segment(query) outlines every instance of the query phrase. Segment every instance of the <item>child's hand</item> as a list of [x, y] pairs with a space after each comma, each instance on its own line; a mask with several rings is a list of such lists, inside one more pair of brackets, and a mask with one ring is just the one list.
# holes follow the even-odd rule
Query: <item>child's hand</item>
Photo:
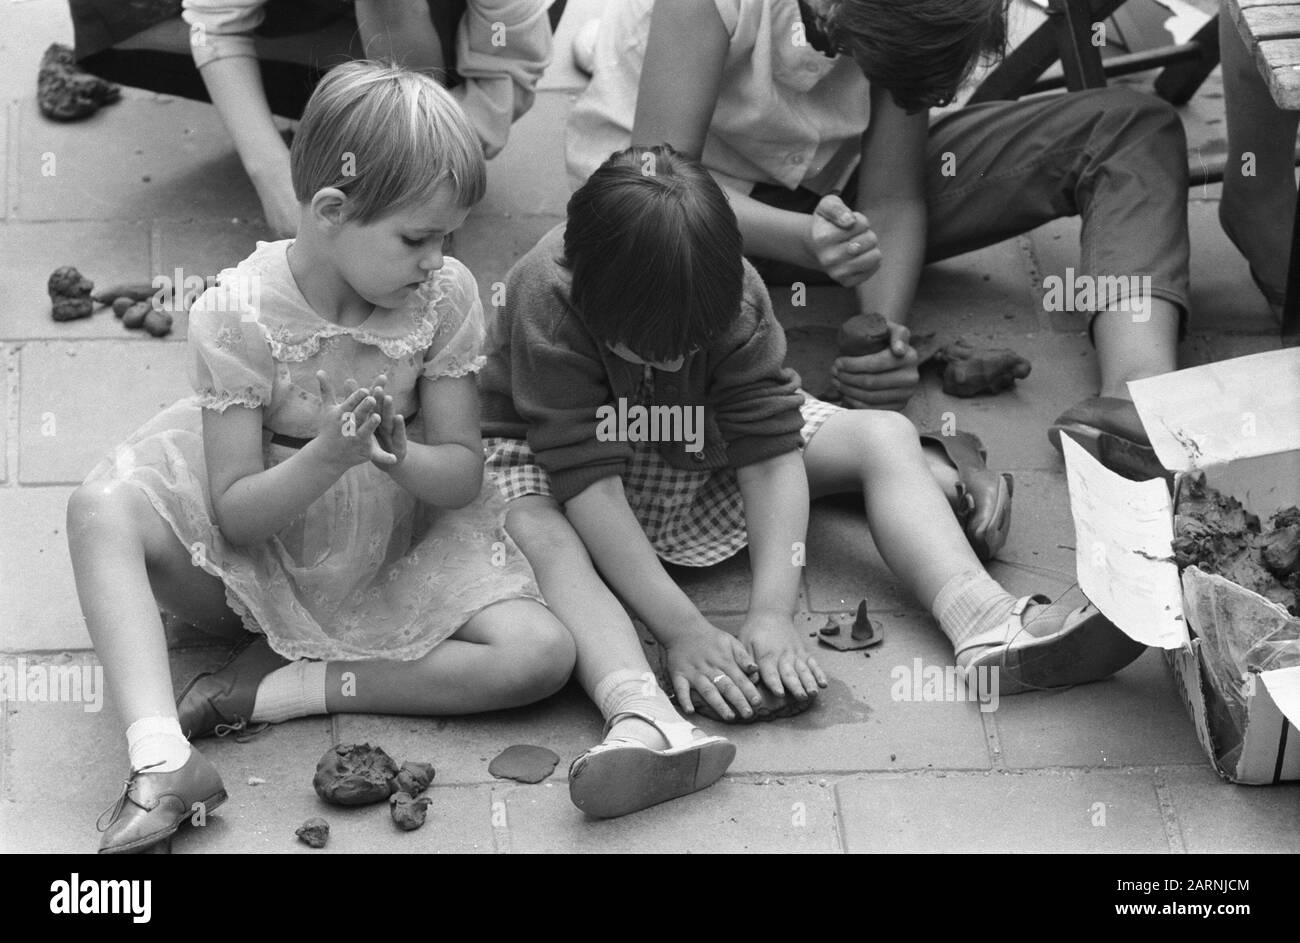
[[692, 687], [724, 720], [733, 720], [737, 712], [748, 719], [753, 713], [752, 705], [761, 704], [761, 697], [748, 676], [756, 673], [757, 668], [745, 647], [735, 637], [706, 623], [705, 628], [672, 645], [667, 652], [667, 664], [670, 681], [676, 694], [679, 708], [686, 715], [694, 712], [691, 697]]
[[[345, 469], [369, 461], [374, 461], [379, 464], [393, 464], [396, 457], [384, 450], [376, 440], [374, 434], [382, 420], [378, 402], [366, 387], [353, 388], [342, 401], [335, 403], [336, 395], [328, 376], [321, 370], [316, 375], [320, 386], [322, 402], [326, 406], [318, 428], [317, 440], [328, 455]], [[355, 381], [349, 380], [346, 386], [353, 387]]]
[[404, 417], [395, 409], [393, 397], [383, 392], [382, 384], [376, 384], [371, 390], [373, 396], [381, 399], [381, 422], [376, 432], [376, 437], [381, 447], [396, 459], [390, 464], [378, 463], [384, 470], [391, 470], [401, 465], [407, 454], [407, 441]]
[[907, 404], [919, 384], [919, 358], [914, 348], [910, 346], [910, 333], [907, 327], [890, 322], [891, 337], [889, 350], [857, 357], [838, 357], [830, 371], [845, 405], [854, 408], [901, 409]]
[[826, 677], [812, 656], [808, 654], [804, 641], [789, 618], [780, 615], [751, 613], [746, 619], [739, 637], [758, 663], [759, 674], [769, 690], [778, 695], [787, 693], [801, 700], [816, 696], [818, 689], [828, 685]]
[[807, 237], [807, 250], [816, 260], [817, 266], [843, 286], [852, 287], [865, 281], [875, 273], [881, 264], [881, 256], [876, 237], [864, 215], [849, 209], [838, 195], [831, 194], [822, 198], [812, 216]]

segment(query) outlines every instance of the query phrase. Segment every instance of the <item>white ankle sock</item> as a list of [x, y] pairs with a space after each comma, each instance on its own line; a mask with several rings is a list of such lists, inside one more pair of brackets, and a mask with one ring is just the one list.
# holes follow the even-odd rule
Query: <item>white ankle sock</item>
[[[592, 697], [606, 720], [626, 711], [635, 710], [663, 720], [680, 720], [680, 716], [656, 681], [652, 673], [623, 669], [606, 675], [596, 686]], [[667, 741], [650, 723], [636, 718], [629, 718], [618, 722], [610, 731], [610, 737], [630, 736], [656, 749], [667, 748]]]
[[1010, 615], [1017, 600], [982, 569], [966, 571], [952, 578], [938, 593], [932, 605], [931, 610], [942, 630], [952, 641], [959, 665], [970, 661], [976, 649], [992, 644], [1000, 644], [1003, 640], [998, 631]]
[[126, 730], [130, 766], [133, 771], [151, 767], [147, 772], [172, 772], [183, 767], [191, 755], [191, 746], [183, 734], [177, 718], [154, 716], [140, 719], [132, 723]]
[[260, 683], [256, 692], [251, 721], [257, 723], [277, 723], [296, 718], [326, 714], [326, 662], [302, 659], [293, 662], [268, 674]]

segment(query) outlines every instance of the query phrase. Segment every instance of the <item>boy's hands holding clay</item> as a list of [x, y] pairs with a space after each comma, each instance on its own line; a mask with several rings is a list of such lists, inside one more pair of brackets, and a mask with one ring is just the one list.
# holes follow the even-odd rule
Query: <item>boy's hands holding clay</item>
[[910, 330], [905, 326], [890, 322], [889, 349], [860, 356], [840, 356], [833, 364], [831, 374], [837, 385], [845, 405], [854, 408], [901, 409], [907, 404], [919, 384], [919, 357], [910, 343]]
[[875, 273], [881, 264], [881, 254], [876, 236], [865, 215], [850, 209], [838, 195], [832, 194], [822, 198], [811, 217], [805, 248], [818, 267], [842, 286], [852, 287], [865, 281]]
[[341, 402], [336, 402], [336, 392], [324, 370], [316, 373], [324, 407], [318, 427], [318, 433], [312, 444], [326, 460], [338, 466], [341, 471], [369, 461], [382, 465], [393, 465], [397, 458], [382, 446], [374, 435], [384, 421], [380, 403], [367, 387], [355, 387], [355, 381], [348, 380], [347, 387], [351, 388]]
[[747, 718], [753, 714], [753, 705], [761, 704], [761, 698], [750, 677], [757, 677], [758, 668], [748, 650], [732, 635], [706, 623], [701, 630], [686, 634], [667, 647], [667, 666], [670, 680], [680, 708], [685, 715], [694, 712], [691, 697], [692, 689], [725, 720], [734, 720], [737, 714]]

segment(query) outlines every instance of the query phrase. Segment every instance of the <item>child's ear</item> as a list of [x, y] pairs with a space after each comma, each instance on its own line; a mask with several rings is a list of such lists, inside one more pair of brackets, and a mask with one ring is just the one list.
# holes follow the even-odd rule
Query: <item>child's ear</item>
[[312, 217], [324, 228], [335, 228], [345, 223], [344, 208], [347, 200], [346, 196], [340, 189], [329, 187], [318, 190], [311, 200], [310, 207]]

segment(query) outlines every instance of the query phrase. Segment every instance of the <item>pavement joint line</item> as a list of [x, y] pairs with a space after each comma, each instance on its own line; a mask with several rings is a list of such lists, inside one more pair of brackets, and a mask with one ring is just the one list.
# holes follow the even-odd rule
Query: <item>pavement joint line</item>
[[[513, 839], [509, 823], [509, 815], [507, 799], [518, 790], [509, 787], [501, 788], [499, 780], [494, 780], [492, 786], [488, 791], [489, 812], [491, 830], [493, 838], [493, 850], [495, 854], [513, 854]], [[496, 810], [499, 801], [504, 812], [503, 820], [504, 824], [499, 827], [496, 823]]]
[[3, 360], [5, 373], [4, 382], [6, 387], [5, 444], [5, 455], [3, 456], [7, 485], [12, 488], [18, 486], [20, 425], [19, 395], [20, 391], [20, 361], [19, 354], [23, 345], [21, 342], [16, 345], [7, 340], [0, 343], [0, 347], [4, 353]]
[[149, 219], [149, 239], [148, 262], [150, 273], [160, 273], [161, 263], [161, 237], [160, 228], [156, 219]]
[[12, 780], [8, 773], [10, 762], [10, 747], [8, 731], [8, 709], [0, 704], [0, 801], [5, 802], [11, 801], [12, 789]]
[[840, 789], [840, 783], [835, 783], [832, 787], [832, 813], [834, 821], [834, 834], [838, 852], [842, 854], [847, 854], [848, 840], [845, 817], [842, 813]]
[[1188, 854], [1173, 798], [1161, 772], [1164, 767], [1153, 768], [1152, 775], [1153, 789], [1157, 799], [1162, 823], [1171, 854]]
[[5, 107], [5, 136], [6, 140], [4, 205], [0, 209], [0, 220], [8, 221], [11, 213], [17, 212], [18, 175], [18, 134], [19, 104], [17, 100], [10, 100]]
[[1036, 322], [1040, 331], [1045, 331], [1050, 334], [1055, 333], [1052, 328], [1050, 315], [1042, 303], [1042, 276], [1040, 264], [1035, 251], [1032, 237], [1026, 233], [1015, 238], [1024, 261], [1029, 283], [1030, 301], [1033, 307]]
[[997, 725], [995, 711], [980, 711], [980, 717], [985, 735], [985, 742], [989, 752], [990, 760], [993, 768], [999, 770], [1007, 769], [1005, 758], [1001, 745]]

